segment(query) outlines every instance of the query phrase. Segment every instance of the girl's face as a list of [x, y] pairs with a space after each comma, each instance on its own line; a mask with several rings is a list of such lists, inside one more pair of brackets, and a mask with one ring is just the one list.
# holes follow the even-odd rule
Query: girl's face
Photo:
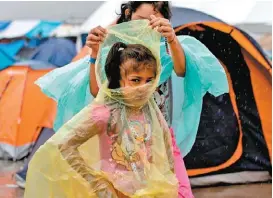
[[140, 66], [141, 69], [137, 70], [132, 69], [131, 61], [126, 61], [123, 65], [121, 69], [121, 75], [120, 86], [123, 87], [135, 87], [140, 86], [153, 81], [156, 77], [156, 72], [154, 67], [150, 66]]
[[156, 75], [156, 63], [152, 63], [155, 65], [150, 65], [149, 62], [142, 63], [140, 64], [135, 61], [136, 60], [130, 59], [126, 61], [120, 66], [121, 81], [120, 79], [120, 86], [122, 89], [122, 93], [123, 101], [127, 104], [137, 108], [142, 106], [146, 104], [151, 97], [155, 90], [155, 87], [153, 83], [155, 83]]
[[[142, 4], [137, 8], [135, 12], [133, 12], [131, 16], [131, 20], [132, 20], [148, 19], [149, 20], [151, 15], [155, 15], [157, 17], [164, 18], [162, 14], [156, 10], [155, 10], [153, 5], [151, 4], [144, 4], [146, 3]], [[129, 13], [129, 10], [128, 11]]]

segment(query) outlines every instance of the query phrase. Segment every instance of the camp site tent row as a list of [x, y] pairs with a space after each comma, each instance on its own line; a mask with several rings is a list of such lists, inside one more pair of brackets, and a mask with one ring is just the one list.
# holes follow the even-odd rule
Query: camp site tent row
[[52, 128], [52, 124], [54, 120], [56, 105], [54, 101], [45, 96], [39, 88], [39, 87], [34, 84], [35, 80], [44, 75], [52, 69], [68, 64], [76, 54], [75, 44], [70, 40], [62, 38], [49, 38], [38, 47], [32, 51], [20, 50], [24, 42], [20, 41], [15, 41], [13, 45], [4, 46], [5, 44], [0, 45], [0, 49], [6, 47], [6, 52], [8, 52], [9, 56], [0, 57], [0, 61], [7, 61], [6, 57], [13, 57], [18, 54], [30, 57], [31, 60], [13, 63], [13, 67], [6, 64], [6, 68], [0, 68], [0, 158], [10, 158], [14, 160], [18, 160], [27, 156], [35, 143], [43, 127]]
[[[60, 38], [49, 38], [37, 48], [33, 51], [28, 52], [20, 50], [20, 54], [25, 53], [26, 56], [30, 56], [32, 60], [27, 61], [17, 62], [3, 70], [0, 69], [0, 158], [10, 158], [14, 160], [18, 160], [27, 156], [40, 133], [44, 126], [45, 127], [51, 128], [54, 120], [56, 106], [55, 102], [44, 95], [37, 85], [34, 84], [35, 80], [44, 75], [52, 69], [68, 64], [72, 60], [76, 53], [75, 45], [71, 40]], [[11, 50], [13, 52], [15, 48]]]
[[[229, 82], [230, 93], [220, 96], [216, 98], [207, 93], [204, 97], [202, 112], [196, 141], [191, 151], [184, 159], [193, 186], [203, 186], [221, 183], [226, 183], [230, 184], [235, 183], [258, 182], [271, 180], [271, 161], [272, 153], [271, 149], [272, 135], [271, 122], [272, 118], [271, 111], [272, 104], [271, 65], [257, 43], [246, 33], [211, 16], [195, 10], [184, 8], [174, 8], [172, 23], [175, 27], [176, 35], [190, 35], [201, 41], [218, 58], [226, 72]], [[16, 150], [21, 149], [20, 153], [27, 153], [29, 148], [27, 145], [32, 145], [35, 141], [41, 128], [44, 127], [52, 128], [52, 121], [54, 116], [55, 106], [51, 104], [51, 101], [47, 101], [48, 107], [39, 103], [31, 110], [25, 114], [15, 114], [13, 119], [17, 121], [13, 127], [14, 133], [6, 137], [5, 144]], [[30, 117], [37, 117], [37, 121], [29, 123], [28, 127], [24, 129], [20, 127], [24, 119], [28, 120], [23, 116]], [[75, 57], [75, 61], [89, 53], [86, 47]], [[2, 82], [1, 75], [5, 76], [8, 72], [4, 70], [0, 74], [1, 83]], [[39, 112], [44, 115], [39, 118], [33, 114]], [[0, 123], [3, 117], [2, 110], [0, 111]], [[3, 150], [3, 140], [0, 140], [1, 149]], [[173, 97], [176, 97], [177, 92], [173, 91]], [[2, 107], [2, 99], [0, 99], [0, 110]], [[47, 100], [41, 94], [41, 100]], [[17, 124], [20, 117], [21, 123]], [[175, 87], [174, 80], [172, 86]], [[24, 96], [27, 97], [26, 92]]]
[[21, 60], [33, 60], [40, 61], [60, 67], [70, 63], [73, 58], [77, 54], [76, 47], [75, 43], [69, 39], [65, 38], [45, 38], [43, 39], [39, 39], [33, 40], [28, 42], [23, 39], [18, 40], [7, 43], [0, 43], [0, 56], [1, 60], [0, 65], [0, 71], [16, 63]]
[[[53, 121], [54, 121], [56, 105], [54, 101], [45, 96], [38, 87], [34, 84], [35, 80], [44, 75], [52, 69], [68, 64], [76, 54], [76, 49], [75, 45], [71, 40], [63, 38], [44, 38], [40, 39], [41, 43], [35, 48], [25, 46], [26, 41], [15, 37], [29, 36], [30, 42], [35, 41], [35, 36], [38, 32], [42, 32], [42, 37], [50, 36], [51, 32], [57, 35], [64, 32], [61, 23], [53, 23], [41, 21], [30, 21], [25, 27], [26, 21], [15, 21], [5, 25], [0, 34], [0, 38], [11, 37], [11, 42], [0, 43], [0, 158], [9, 158], [14, 160], [18, 160], [27, 156], [32, 149], [40, 133], [44, 127], [52, 128]], [[17, 55], [23, 59], [31, 59], [27, 61], [16, 62]], [[20, 29], [20, 31], [15, 34], [13, 29]], [[25, 26], [21, 30], [20, 26]]]

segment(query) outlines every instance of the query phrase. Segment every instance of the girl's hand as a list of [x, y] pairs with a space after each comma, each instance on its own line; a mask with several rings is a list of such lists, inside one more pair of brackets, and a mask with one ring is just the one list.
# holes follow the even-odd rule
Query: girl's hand
[[175, 39], [175, 33], [169, 20], [164, 18], [158, 18], [153, 15], [149, 16], [151, 17], [150, 24], [149, 24], [153, 29], [157, 28], [157, 30], [163, 37], [167, 38], [167, 42], [170, 43]]
[[107, 34], [107, 30], [104, 28], [100, 26], [96, 26], [98, 27], [92, 29], [89, 33], [86, 40], [86, 45], [90, 48], [92, 49], [92, 57], [96, 58], [99, 48], [100, 42], [101, 44], [104, 40]]

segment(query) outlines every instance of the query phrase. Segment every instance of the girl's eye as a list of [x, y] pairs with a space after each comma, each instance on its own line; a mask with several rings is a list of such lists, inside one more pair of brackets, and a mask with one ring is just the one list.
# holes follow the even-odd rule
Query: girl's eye
[[139, 83], [141, 81], [138, 79], [134, 79], [130, 80], [133, 81], [135, 83]]

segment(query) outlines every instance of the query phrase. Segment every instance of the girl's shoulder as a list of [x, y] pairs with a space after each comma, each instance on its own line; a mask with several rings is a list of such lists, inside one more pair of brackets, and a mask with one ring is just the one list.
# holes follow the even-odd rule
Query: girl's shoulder
[[106, 123], [108, 122], [111, 114], [110, 109], [107, 105], [94, 104], [93, 106], [92, 104], [92, 108], [91, 119], [95, 121], [95, 122]]
[[120, 109], [116, 108], [117, 107], [112, 107], [105, 104], [92, 104], [92, 111], [91, 116], [92, 120], [97, 121], [99, 121], [101, 123], [108, 123], [110, 121], [114, 122], [113, 121], [118, 119], [120, 116]]

